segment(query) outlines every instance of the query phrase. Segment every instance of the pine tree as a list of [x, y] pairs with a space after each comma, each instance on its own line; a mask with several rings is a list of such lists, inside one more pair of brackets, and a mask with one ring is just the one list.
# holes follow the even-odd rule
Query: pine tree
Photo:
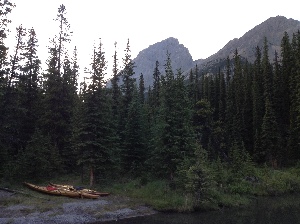
[[238, 141], [242, 141], [244, 134], [244, 114], [245, 104], [244, 106], [245, 98], [245, 90], [244, 79], [242, 69], [241, 60], [236, 48], [236, 50], [234, 56], [234, 74], [233, 78], [234, 92], [234, 112], [233, 117], [234, 121], [234, 130], [233, 128], [234, 139]]
[[226, 102], [226, 91], [225, 80], [224, 73], [220, 72], [219, 73], [219, 90], [220, 92], [218, 106], [219, 107], [218, 118], [221, 122], [224, 122], [225, 120]]
[[40, 126], [41, 131], [45, 138], [50, 138], [51, 146], [52, 144], [51, 154], [57, 156], [52, 158], [56, 161], [56, 166], [58, 170], [62, 169], [62, 161], [60, 155], [61, 150], [63, 150], [64, 142], [64, 136], [63, 134], [65, 126], [65, 121], [63, 115], [63, 104], [62, 97], [63, 89], [62, 78], [59, 73], [57, 68], [58, 60], [58, 54], [56, 46], [53, 47], [49, 48], [50, 55], [48, 61], [47, 60], [48, 66], [47, 72], [43, 74], [44, 83], [43, 86], [43, 91], [44, 91], [42, 100], [43, 112], [38, 122]]
[[84, 100], [83, 115], [79, 134], [78, 148], [80, 149], [80, 153], [78, 156], [78, 164], [88, 168], [90, 172], [90, 185], [93, 185], [95, 180], [102, 180], [107, 177], [108, 174], [114, 170], [114, 161], [113, 157], [117, 158], [116, 147], [116, 136], [112, 118], [111, 104], [108, 91], [105, 86], [106, 84], [104, 78], [106, 74], [107, 64], [101, 41], [98, 48], [94, 48], [91, 74], [91, 83], [84, 94]]
[[290, 77], [293, 65], [293, 58], [291, 46], [289, 38], [289, 35], [285, 32], [281, 42], [281, 67], [280, 71], [281, 71], [282, 81], [280, 92], [280, 101], [279, 101], [277, 106], [278, 110], [278, 116], [279, 126], [281, 127], [281, 131], [283, 136], [283, 143], [286, 147], [288, 144], [288, 134], [290, 126], [290, 112], [291, 102], [290, 95], [291, 97], [290, 88]]
[[125, 142], [125, 147], [122, 155], [123, 161], [123, 165], [124, 171], [128, 174], [136, 175], [140, 175], [142, 171], [146, 171], [144, 164], [147, 157], [147, 146], [146, 139], [147, 133], [144, 113], [143, 106], [140, 98], [141, 94], [135, 85], [133, 98], [129, 106], [128, 111], [128, 116], [126, 119], [126, 124], [124, 128]]
[[253, 107], [253, 140], [254, 144], [253, 153], [259, 155], [261, 151], [261, 147], [260, 143], [260, 139], [263, 115], [264, 115], [264, 110], [263, 89], [263, 77], [262, 73], [261, 56], [261, 51], [259, 47], [257, 45], [256, 50], [256, 58], [254, 64], [253, 85], [252, 84], [253, 91], [252, 89]]
[[264, 92], [265, 112], [263, 119], [261, 136], [261, 140], [262, 148], [260, 154], [265, 156], [264, 160], [270, 162], [274, 165], [274, 161], [277, 161], [278, 157], [278, 147], [279, 139], [278, 128], [276, 119], [273, 107], [273, 86], [272, 69], [269, 61], [268, 52], [268, 43], [265, 37], [264, 43], [264, 47], [262, 63], [263, 75]]
[[189, 106], [189, 102], [187, 99], [187, 94], [186, 87], [184, 83], [184, 78], [180, 69], [177, 71], [176, 78], [173, 72], [171, 64], [170, 54], [168, 52], [165, 67], [165, 78], [162, 79], [161, 94], [161, 103], [158, 120], [154, 129], [154, 140], [151, 162], [152, 167], [164, 177], [167, 177], [171, 180], [173, 180], [175, 172], [185, 156], [189, 156], [191, 153], [193, 134], [191, 126], [191, 115]]
[[126, 160], [125, 158], [127, 153], [126, 142], [127, 141], [126, 137], [125, 128], [128, 121], [127, 120], [128, 116], [129, 108], [132, 102], [134, 94], [135, 83], [136, 81], [134, 77], [133, 79], [135, 65], [131, 58], [131, 52], [129, 43], [129, 39], [128, 39], [125, 51], [125, 55], [123, 59], [123, 70], [121, 71], [121, 75], [123, 83], [122, 82], [121, 89], [122, 95], [120, 118], [121, 118], [120, 123], [120, 139], [122, 151], [121, 156], [123, 158], [123, 162], [122, 166], [126, 166]]
[[195, 109], [194, 122], [195, 125], [196, 123], [196, 130], [197, 138], [204, 149], [208, 149], [209, 142], [213, 127], [213, 120], [212, 118], [213, 114], [213, 110], [210, 103], [207, 99], [202, 99], [197, 102]]
[[244, 132], [243, 139], [246, 150], [250, 153], [251, 157], [253, 154], [253, 107], [252, 109], [253, 103], [252, 91], [253, 87], [253, 65], [246, 61], [242, 67], [243, 71], [243, 80], [245, 91], [244, 89], [245, 94], [244, 105]]
[[123, 117], [127, 117], [127, 114], [129, 106], [133, 98], [134, 86], [136, 80], [133, 78], [134, 72], [134, 68], [135, 66], [133, 60], [132, 62], [130, 51], [131, 53], [129, 42], [129, 38], [127, 44], [125, 51], [125, 56], [123, 59], [123, 63], [124, 67], [122, 71], [122, 75], [123, 83], [121, 87], [123, 95], [123, 105], [124, 111], [122, 115]]
[[161, 101], [160, 96], [161, 98], [161, 74], [159, 68], [159, 63], [160, 62], [156, 61], [155, 66], [153, 73], [153, 81], [152, 90], [150, 86], [150, 88], [148, 92], [149, 98], [148, 96], [149, 114], [149, 121], [151, 122], [150, 126], [154, 128], [158, 118], [159, 109]]
[[192, 195], [193, 205], [195, 209], [201, 207], [201, 204], [205, 204], [206, 202], [211, 200], [211, 196], [216, 187], [215, 176], [209, 161], [208, 154], [204, 148], [199, 143], [195, 148], [192, 158], [186, 159], [183, 161], [179, 171], [179, 177], [180, 185], [184, 185], [185, 191]]
[[145, 103], [145, 93], [144, 78], [142, 73], [141, 73], [139, 81], [139, 98], [142, 105]]
[[117, 126], [119, 125], [119, 121], [120, 117], [119, 118], [120, 108], [121, 107], [120, 105], [121, 91], [119, 85], [118, 86], [120, 75], [118, 69], [118, 63], [116, 47], [117, 43], [115, 41], [114, 47], [115, 45], [115, 49], [113, 57], [113, 70], [112, 68], [113, 75], [111, 80], [112, 88], [112, 106], [113, 114], [114, 118], [113, 118]]
[[24, 48], [24, 52], [22, 56], [24, 57], [24, 65], [22, 65], [21, 70], [19, 92], [21, 94], [20, 98], [21, 106], [25, 112], [23, 115], [23, 121], [21, 126], [22, 130], [21, 132], [22, 134], [21, 141], [23, 150], [26, 148], [27, 142], [31, 139], [36, 127], [38, 118], [41, 114], [40, 99], [41, 101], [41, 91], [39, 86], [39, 82], [38, 78], [40, 74], [40, 66], [41, 62], [38, 57], [37, 54], [38, 41], [34, 30], [33, 28], [28, 31], [28, 37], [26, 46]]
[[57, 153], [52, 153], [58, 156], [56, 160], [60, 161], [61, 166], [56, 167], [67, 171], [72, 169], [68, 158], [72, 128], [72, 121], [74, 101], [76, 94], [77, 83], [76, 76], [72, 70], [72, 65], [66, 50], [66, 44], [70, 42], [70, 32], [69, 30], [70, 26], [66, 18], [66, 9], [64, 5], [59, 6], [56, 21], [58, 21], [59, 30], [58, 34], [50, 41], [49, 51], [48, 68], [44, 76], [44, 93], [43, 97], [44, 113], [41, 117], [40, 121], [42, 133], [46, 136], [50, 136], [53, 145], [53, 149]]
[[289, 87], [290, 89], [290, 98], [291, 102], [290, 113], [290, 126], [289, 128], [290, 132], [288, 145], [289, 145], [290, 154], [290, 158], [292, 161], [296, 161], [300, 158], [298, 154], [300, 139], [299, 134], [300, 136], [300, 101], [299, 103], [300, 97], [300, 80], [299, 82], [300, 74], [300, 31], [297, 31], [299, 32], [293, 34], [292, 44], [293, 62], [292, 68], [291, 70]]
[[8, 47], [6, 47], [5, 42], [6, 37], [7, 39], [8, 30], [7, 25], [12, 22], [10, 21], [8, 17], [12, 10], [15, 6], [15, 4], [11, 3], [11, 2], [7, 0], [3, 2], [1, 0], [0, 5], [0, 102], [2, 102], [2, 98], [4, 94], [4, 90], [6, 86], [6, 81], [7, 72], [7, 66], [8, 64], [7, 59]]
[[59, 73], [61, 72], [63, 61], [63, 56], [66, 51], [65, 44], [69, 42], [70, 42], [70, 38], [71, 32], [69, 31], [70, 27], [70, 25], [67, 20], [66, 15], [66, 9], [64, 5], [63, 4], [58, 8], [58, 12], [57, 17], [55, 20], [58, 21], [59, 25], [59, 32], [58, 37], [57, 35], [55, 39], [57, 40], [58, 61], [57, 68]]
[[3, 127], [6, 128], [2, 131], [7, 135], [5, 138], [10, 140], [10, 155], [15, 157], [22, 148], [21, 137], [22, 134], [20, 130], [21, 125], [25, 116], [24, 111], [25, 111], [21, 102], [24, 92], [24, 79], [21, 75], [21, 65], [22, 55], [24, 48], [25, 43], [24, 42], [25, 30], [21, 26], [15, 29], [17, 30], [16, 38], [16, 43], [13, 54], [10, 61], [10, 67], [9, 72], [7, 75], [7, 87], [4, 95], [3, 102], [3, 108], [2, 110], [3, 114]]
[[159, 68], [159, 63], [160, 62], [156, 61], [155, 68], [153, 72], [153, 103], [152, 107], [157, 108], [159, 107], [160, 97], [160, 90], [161, 82], [160, 77], [161, 79], [161, 74]]

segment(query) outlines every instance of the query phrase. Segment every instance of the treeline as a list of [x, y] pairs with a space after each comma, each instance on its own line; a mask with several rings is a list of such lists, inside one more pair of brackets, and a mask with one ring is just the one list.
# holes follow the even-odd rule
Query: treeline
[[213, 75], [201, 74], [197, 66], [191, 70], [187, 79], [179, 68], [176, 72], [172, 69], [170, 55], [167, 53], [163, 74], [159, 70], [158, 61], [153, 69], [153, 85], [145, 88], [142, 73], [138, 81], [133, 78], [135, 65], [131, 59], [129, 39], [125, 51], [125, 55], [122, 61], [123, 69], [120, 71], [116, 49], [113, 58], [113, 76], [109, 85], [106, 84], [107, 62], [101, 41], [93, 50], [92, 62], [88, 72], [91, 77], [78, 85], [79, 68], [76, 48], [70, 58], [65, 46], [70, 40], [70, 33], [65, 8], [62, 4], [58, 10], [59, 32], [51, 42], [46, 71], [41, 71], [41, 64], [36, 51], [38, 43], [34, 29], [25, 30], [22, 26], [17, 28], [17, 43], [10, 59], [5, 44], [8, 20], [7, 16], [14, 6], [9, 1], [1, 4], [0, 64], [0, 177], [8, 180], [45, 179], [59, 175], [72, 173], [90, 175], [91, 182], [124, 177], [150, 177], [166, 179], [193, 191], [206, 189], [213, 175], [210, 164], [216, 164], [215, 171], [221, 168], [220, 164], [227, 164], [235, 172], [240, 172], [245, 165], [250, 166], [254, 162], [275, 167], [293, 165], [299, 160], [300, 126], [300, 32], [294, 34], [291, 39], [285, 32], [281, 45], [281, 52], [275, 52], [273, 60], [268, 58], [268, 42], [265, 38], [263, 49], [256, 47], [256, 59], [253, 64], [241, 59], [237, 51], [231, 60], [228, 56], [226, 68]]

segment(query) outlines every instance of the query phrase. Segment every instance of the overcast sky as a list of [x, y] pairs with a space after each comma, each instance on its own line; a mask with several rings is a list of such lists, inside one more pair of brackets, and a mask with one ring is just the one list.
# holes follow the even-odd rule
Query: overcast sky
[[[39, 44], [39, 56], [44, 63], [47, 57], [47, 45], [49, 45], [49, 38], [55, 37], [57, 24], [53, 21], [56, 17], [58, 7], [62, 4], [66, 5], [67, 16], [73, 35], [70, 49], [77, 45], [81, 68], [88, 66], [95, 41], [101, 38], [107, 59], [110, 64], [114, 53], [114, 42], [117, 41], [119, 61], [121, 63], [127, 39], [130, 38], [131, 51], [133, 59], [142, 50], [155, 43], [170, 37], [176, 37], [182, 45], [188, 48], [194, 60], [209, 57], [227, 44], [231, 39], [240, 37], [249, 30], [271, 17], [280, 15], [300, 21], [299, 4], [294, 0], [275, 1], [271, 0], [254, 0], [250, 1], [232, 0], [211, 0], [207, 1], [193, 0], [97, 0], [10, 0], [17, 5], [11, 15], [12, 23], [10, 27], [12, 31], [11, 35], [16, 36], [15, 28], [21, 24], [26, 28], [33, 27], [36, 31]], [[110, 76], [110, 67], [107, 72]]]

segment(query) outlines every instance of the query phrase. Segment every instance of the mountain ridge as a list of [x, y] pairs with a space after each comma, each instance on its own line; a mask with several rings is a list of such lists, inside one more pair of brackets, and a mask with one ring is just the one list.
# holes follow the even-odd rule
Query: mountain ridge
[[237, 49], [240, 56], [246, 58], [249, 62], [253, 62], [255, 59], [255, 49], [258, 45], [262, 49], [265, 37], [267, 38], [269, 45], [269, 57], [271, 61], [274, 57], [275, 51], [280, 52], [281, 39], [286, 31], [291, 39], [293, 33], [296, 33], [300, 28], [300, 21], [290, 18], [288, 19], [283, 16], [274, 16], [276, 17], [271, 17], [252, 28], [239, 38], [235, 38], [229, 41], [225, 46], [215, 53], [205, 59], [201, 59], [193, 60], [188, 48], [187, 48], [182, 44], [180, 44], [178, 39], [171, 37], [151, 45], [147, 48], [141, 51], [133, 61], [136, 66], [134, 70], [135, 72], [134, 78], [139, 79], [140, 74], [143, 74], [145, 83], [145, 87], [152, 85], [153, 79], [152, 75], [155, 67], [156, 59], [160, 64], [159, 68], [162, 75], [164, 74], [164, 70], [163, 66], [167, 57], [167, 52], [170, 53], [170, 57], [172, 62], [172, 67], [174, 71], [180, 68], [186, 74], [197, 64], [201, 72], [210, 72], [222, 63], [228, 56], [232, 58], [235, 51]]
[[179, 43], [179, 40], [173, 37], [170, 37], [166, 39], [151, 45], [147, 48], [139, 52], [137, 56], [133, 61], [136, 66], [134, 69], [135, 74], [132, 76], [138, 80], [140, 75], [143, 74], [145, 85], [147, 87], [152, 84], [152, 76], [155, 66], [157, 60], [159, 63], [159, 69], [162, 75], [164, 72], [164, 67], [165, 61], [167, 57], [167, 53], [169, 53], [171, 58], [172, 68], [175, 70], [181, 68], [183, 71], [188, 69], [193, 66], [193, 60], [191, 55], [188, 50], [184, 45]]
[[248, 31], [240, 38], [235, 38], [231, 40], [222, 48], [214, 54], [205, 59], [201, 59], [195, 60], [195, 63], [200, 62], [197, 64], [204, 64], [211, 61], [223, 58], [232, 57], [236, 48], [240, 56], [247, 58], [248, 62], [253, 62], [255, 59], [255, 47], [258, 46], [262, 49], [264, 38], [266, 36], [269, 43], [269, 57], [273, 59], [275, 50], [280, 52], [280, 43], [285, 31], [289, 34], [290, 38], [292, 34], [300, 29], [300, 21], [295, 20], [291, 18], [287, 19], [286, 17], [282, 16], [278, 16], [274, 17], [271, 17], [256, 26]]

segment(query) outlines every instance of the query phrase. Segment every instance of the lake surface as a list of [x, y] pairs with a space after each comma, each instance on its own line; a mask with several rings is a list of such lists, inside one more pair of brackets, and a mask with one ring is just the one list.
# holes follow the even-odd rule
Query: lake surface
[[[197, 212], [188, 214], [168, 213], [160, 213], [153, 215], [122, 220], [118, 220], [117, 223], [122, 224], [291, 224], [300, 223], [300, 195], [289, 195], [291, 196], [277, 197], [273, 197], [259, 198], [256, 200], [249, 206], [241, 208], [229, 209], [223, 209], [218, 211], [204, 212]], [[110, 222], [104, 222], [107, 224], [116, 223], [116, 221], [112, 221]]]

